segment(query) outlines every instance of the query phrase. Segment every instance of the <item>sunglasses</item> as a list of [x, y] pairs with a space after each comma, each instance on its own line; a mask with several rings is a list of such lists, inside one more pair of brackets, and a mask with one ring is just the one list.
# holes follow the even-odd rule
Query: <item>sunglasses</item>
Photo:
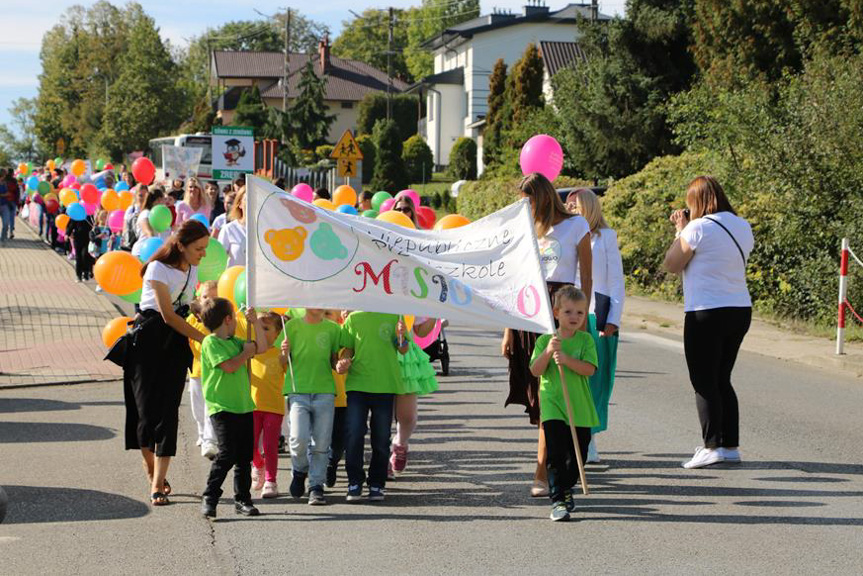
[[404, 206], [402, 207], [397, 207], [393, 210], [398, 211], [407, 214], [413, 214], [413, 210], [408, 206]]

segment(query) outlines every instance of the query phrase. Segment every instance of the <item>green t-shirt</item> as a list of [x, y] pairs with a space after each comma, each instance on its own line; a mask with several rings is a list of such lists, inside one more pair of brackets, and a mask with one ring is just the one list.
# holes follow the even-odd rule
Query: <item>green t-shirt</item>
[[240, 414], [249, 413], [255, 411], [255, 405], [251, 395], [250, 378], [245, 364], [233, 373], [228, 373], [217, 366], [222, 363], [235, 357], [242, 352], [245, 342], [237, 337], [222, 339], [211, 333], [202, 342], [201, 358], [203, 395], [206, 403], [208, 416], [221, 412]]
[[398, 351], [395, 341], [395, 329], [399, 319], [399, 315], [371, 312], [353, 312], [347, 318], [341, 328], [341, 347], [353, 349], [354, 353], [352, 364], [347, 376], [346, 391], [358, 391], [370, 393], [397, 393], [401, 380], [401, 373], [397, 357]]
[[303, 318], [295, 318], [286, 323], [285, 328], [291, 347], [292, 371], [290, 366], [286, 372], [283, 393], [322, 394], [335, 394], [335, 383], [332, 375], [331, 356], [339, 350], [340, 326], [326, 318], [315, 324], [309, 323]]
[[[580, 427], [594, 427], [599, 425], [599, 421], [590, 390], [588, 377], [577, 374], [568, 368], [563, 367], [573, 413], [574, 425]], [[569, 423], [558, 367], [552, 358], [540, 379], [540, 417], [542, 422], [550, 420], [560, 420]], [[588, 332], [578, 331], [572, 337], [562, 340], [562, 351], [566, 355], [597, 366], [597, 354], [594, 340]], [[531, 360], [531, 364], [543, 354], [552, 336], [547, 334], [538, 337]]]

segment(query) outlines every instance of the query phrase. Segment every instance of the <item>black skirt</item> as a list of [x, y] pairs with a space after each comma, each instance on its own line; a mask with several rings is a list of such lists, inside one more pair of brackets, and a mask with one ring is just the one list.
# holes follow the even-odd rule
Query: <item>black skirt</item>
[[158, 312], [150, 310], [143, 312], [136, 321], [136, 327], [140, 326], [128, 353], [124, 368], [124, 394], [126, 409], [125, 436], [125, 448], [129, 451], [147, 447], [158, 456], [172, 456], [176, 455], [178, 420], [178, 412], [185, 384], [186, 375], [192, 364], [192, 353], [187, 339], [166, 324]]

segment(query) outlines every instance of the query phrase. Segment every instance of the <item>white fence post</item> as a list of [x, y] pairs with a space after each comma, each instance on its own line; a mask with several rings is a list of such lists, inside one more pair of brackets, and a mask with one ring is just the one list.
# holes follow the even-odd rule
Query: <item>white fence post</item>
[[847, 279], [850, 243], [848, 238], [843, 238], [841, 246], [840, 276], [839, 283], [838, 310], [838, 319], [836, 349], [836, 355], [840, 355], [844, 354], [844, 344], [847, 289]]

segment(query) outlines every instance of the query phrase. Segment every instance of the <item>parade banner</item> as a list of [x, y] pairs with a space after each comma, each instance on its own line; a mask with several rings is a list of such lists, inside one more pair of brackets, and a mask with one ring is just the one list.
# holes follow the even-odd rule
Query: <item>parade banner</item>
[[163, 167], [164, 177], [172, 179], [180, 178], [185, 179], [191, 176], [196, 176], [200, 165], [203, 149], [198, 147], [171, 146], [163, 145], [162, 149]]
[[548, 295], [541, 267], [529, 200], [522, 200], [465, 227], [436, 231], [407, 229], [387, 222], [324, 210], [293, 197], [262, 179], [247, 175], [247, 294], [249, 305], [264, 307], [312, 307], [370, 311], [440, 318], [472, 326], [505, 327], [550, 334], [554, 329]]

